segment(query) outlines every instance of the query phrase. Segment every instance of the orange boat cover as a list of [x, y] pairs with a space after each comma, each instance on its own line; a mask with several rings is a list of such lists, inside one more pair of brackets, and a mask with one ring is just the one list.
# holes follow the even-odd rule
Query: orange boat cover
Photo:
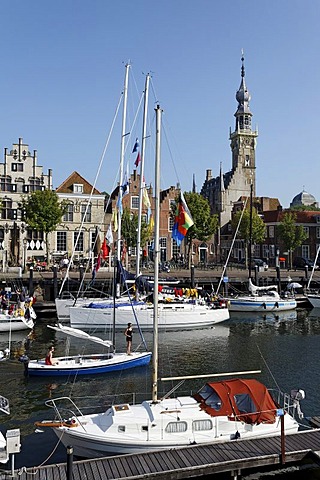
[[207, 383], [194, 397], [200, 404], [201, 408], [207, 412], [210, 416], [227, 416], [232, 420], [239, 420], [249, 424], [274, 423], [276, 416], [276, 411], [279, 407], [273, 399], [265, 386], [258, 381], [253, 379], [234, 379], [219, 382]]

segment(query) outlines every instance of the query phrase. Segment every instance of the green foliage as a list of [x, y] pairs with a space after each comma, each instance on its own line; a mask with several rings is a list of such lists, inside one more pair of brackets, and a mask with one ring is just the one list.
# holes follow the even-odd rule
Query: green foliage
[[187, 235], [187, 243], [190, 245], [193, 239], [197, 239], [204, 242], [208, 241], [212, 236], [213, 234], [217, 232], [219, 225], [218, 215], [212, 215], [210, 211], [210, 205], [207, 199], [206, 199], [201, 195], [197, 193], [191, 192], [185, 192], [184, 197], [191, 214], [194, 224], [193, 226], [189, 228]]
[[[262, 219], [258, 214], [255, 208], [253, 206], [252, 211], [252, 244], [258, 244], [263, 243], [266, 236], [266, 227]], [[245, 241], [246, 244], [248, 244], [250, 240], [250, 211], [246, 209], [243, 213], [237, 236]], [[240, 211], [234, 215], [232, 222], [232, 227], [234, 231], [235, 231], [239, 223], [242, 212]]]
[[59, 197], [54, 191], [48, 190], [36, 191], [27, 197], [23, 197], [21, 202], [24, 219], [30, 228], [39, 231], [47, 233], [54, 231], [59, 224], [66, 210], [66, 205], [63, 203], [59, 203]]
[[45, 239], [47, 254], [47, 265], [49, 265], [50, 258], [49, 257], [49, 247], [48, 234], [56, 230], [57, 227], [61, 222], [63, 216], [66, 212], [67, 206], [64, 202], [60, 203], [58, 195], [53, 190], [44, 190], [42, 191], [37, 191], [28, 196], [22, 197], [21, 206], [24, 220], [32, 230], [41, 231], [45, 233]]
[[301, 225], [296, 225], [297, 215], [293, 212], [288, 212], [283, 215], [283, 219], [277, 227], [277, 233], [279, 237], [282, 241], [284, 245], [285, 249], [289, 251], [289, 256], [290, 268], [292, 268], [292, 252], [302, 244], [307, 237], [307, 235]]
[[[138, 219], [138, 214], [131, 215], [129, 208], [125, 208], [122, 215], [121, 224], [121, 229], [122, 235], [128, 247], [133, 247], [137, 246]], [[149, 239], [150, 235], [150, 231], [146, 222], [142, 220], [141, 225], [141, 246], [144, 247]]]
[[320, 211], [320, 208], [313, 205], [308, 205], [310, 206], [304, 205], [298, 205], [291, 207], [291, 210], [300, 211]]

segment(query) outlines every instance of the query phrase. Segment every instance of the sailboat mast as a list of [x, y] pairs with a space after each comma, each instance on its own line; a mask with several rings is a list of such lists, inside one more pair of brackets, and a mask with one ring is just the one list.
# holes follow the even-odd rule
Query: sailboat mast
[[159, 270], [159, 233], [160, 211], [160, 167], [161, 133], [161, 120], [162, 110], [158, 104], [156, 110], [156, 145], [155, 168], [155, 219], [154, 242], [154, 293], [153, 297], [154, 305], [153, 334], [153, 343], [152, 366], [152, 402], [157, 402], [158, 365], [158, 292]]
[[146, 76], [144, 96], [144, 104], [143, 127], [142, 136], [141, 155], [140, 174], [139, 197], [138, 222], [137, 244], [136, 263], [136, 279], [140, 274], [140, 260], [141, 256], [140, 252], [141, 248], [141, 236], [142, 214], [142, 202], [143, 198], [144, 178], [144, 166], [145, 148], [146, 140], [147, 118], [148, 102], [149, 90], [149, 86], [150, 76], [148, 73]]
[[[121, 141], [120, 158], [119, 181], [118, 205], [122, 206], [122, 198], [123, 194], [122, 190], [123, 180], [123, 171], [125, 148], [125, 136], [127, 135], [126, 130], [127, 99], [128, 95], [128, 81], [130, 64], [125, 64], [125, 77], [123, 95], [123, 107], [122, 128]], [[118, 264], [121, 260], [121, 211], [118, 207], [118, 221], [117, 244], [117, 256]], [[120, 285], [121, 284], [117, 283], [116, 288], [116, 296], [120, 298]]]

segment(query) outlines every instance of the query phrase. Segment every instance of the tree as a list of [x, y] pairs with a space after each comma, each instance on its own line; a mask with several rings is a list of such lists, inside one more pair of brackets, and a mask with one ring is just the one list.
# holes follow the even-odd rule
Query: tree
[[186, 242], [188, 246], [187, 254], [188, 264], [189, 262], [191, 249], [193, 240], [196, 239], [205, 242], [211, 238], [213, 234], [217, 232], [219, 225], [218, 215], [212, 215], [210, 211], [210, 205], [207, 199], [206, 199], [200, 194], [193, 192], [185, 192], [184, 197], [195, 225], [189, 228], [186, 237]]
[[49, 254], [50, 250], [49, 245], [49, 233], [55, 231], [57, 227], [61, 222], [63, 216], [66, 212], [67, 207], [64, 202], [60, 203], [58, 195], [53, 190], [45, 190], [41, 191], [37, 191], [28, 196], [24, 196], [21, 202], [21, 206], [23, 214], [23, 218], [30, 228], [37, 231], [42, 231], [45, 235], [45, 239], [47, 263], [48, 266], [50, 261]]
[[[252, 237], [250, 240], [250, 212], [247, 208], [243, 213], [237, 236], [243, 240], [245, 245], [245, 249], [246, 267], [247, 267], [248, 252], [248, 248], [251, 240], [251, 245], [262, 243], [264, 241], [266, 234], [266, 227], [262, 219], [258, 214], [255, 208], [252, 206]], [[242, 211], [238, 211], [234, 216], [232, 222], [232, 227], [235, 232], [239, 223]]]
[[286, 250], [289, 252], [289, 260], [290, 270], [292, 267], [292, 251], [299, 247], [307, 237], [307, 235], [303, 229], [302, 225], [296, 225], [297, 215], [293, 212], [286, 212], [283, 216], [282, 220], [277, 228], [277, 232], [279, 237], [282, 241]]
[[[137, 247], [138, 218], [138, 214], [131, 215], [129, 208], [125, 208], [122, 215], [121, 224], [121, 229], [122, 235], [128, 247]], [[141, 225], [141, 246], [144, 247], [150, 237], [150, 231], [146, 222], [142, 220]]]

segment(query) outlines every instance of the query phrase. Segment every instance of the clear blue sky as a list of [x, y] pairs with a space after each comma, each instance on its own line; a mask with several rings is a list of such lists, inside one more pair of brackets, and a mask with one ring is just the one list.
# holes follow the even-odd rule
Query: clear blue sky
[[[234, 129], [234, 116], [237, 106], [235, 94], [240, 84], [241, 48], [245, 53], [246, 83], [250, 92], [254, 126], [259, 130], [257, 149], [257, 195], [278, 197], [285, 208], [303, 188], [320, 200], [319, 128], [320, 84], [319, 40], [320, 1], [316, 0], [221, 1], [211, 0], [57, 0], [2, 0], [0, 7], [1, 29], [0, 55], [1, 61], [0, 94], [0, 149], [9, 148], [22, 137], [32, 150], [38, 150], [38, 164], [53, 169], [54, 188], [76, 170], [92, 183], [106, 142], [124, 81], [124, 63], [130, 60], [132, 64], [129, 87], [128, 120], [132, 122], [144, 85], [145, 73], [152, 72], [152, 86], [150, 94], [150, 135], [154, 128], [153, 107], [158, 100], [164, 111], [161, 188], [166, 188], [179, 182], [183, 190], [191, 190], [193, 172], [199, 192], [205, 178], [206, 169], [211, 169], [214, 176], [218, 175], [221, 161], [225, 172], [231, 170], [231, 153], [229, 143], [229, 128]], [[116, 181], [120, 152], [120, 115], [96, 185], [101, 190], [110, 191]], [[147, 182], [153, 182], [154, 145], [152, 138], [148, 141], [145, 176]], [[132, 137], [141, 136], [140, 120], [130, 129]], [[129, 149], [126, 158], [133, 169], [134, 158]]]

